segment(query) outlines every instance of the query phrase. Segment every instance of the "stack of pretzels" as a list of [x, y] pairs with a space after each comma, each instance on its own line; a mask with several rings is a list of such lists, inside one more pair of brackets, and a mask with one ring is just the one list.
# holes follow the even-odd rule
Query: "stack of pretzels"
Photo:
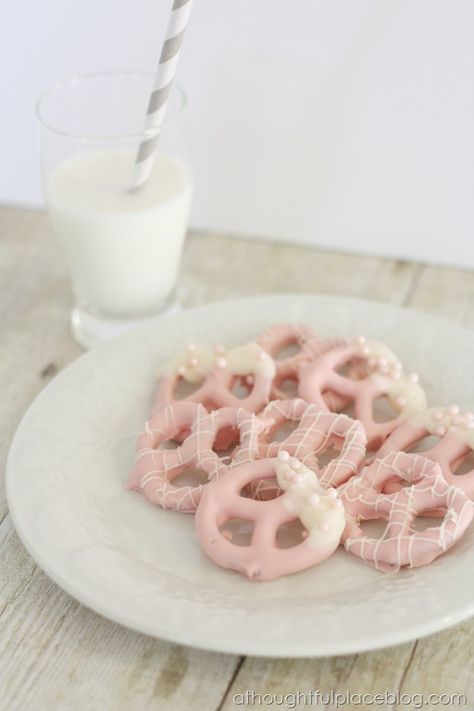
[[[339, 546], [382, 572], [427, 565], [451, 547], [464, 534], [474, 516], [474, 470], [466, 472], [466, 461], [474, 449], [474, 414], [461, 412], [456, 405], [430, 408], [416, 373], [406, 373], [397, 356], [385, 345], [360, 336], [351, 342], [338, 338], [325, 339], [305, 325], [276, 324], [252, 342], [235, 347], [190, 344], [161, 369], [152, 413], [137, 441], [136, 459], [127, 487], [141, 492], [149, 501], [161, 507], [195, 515], [197, 537], [205, 553], [220, 566], [240, 572], [255, 581], [269, 580], [308, 568], [328, 558]], [[383, 519], [380, 533], [367, 533], [364, 522]], [[432, 517], [427, 527], [416, 525], [418, 517]]]

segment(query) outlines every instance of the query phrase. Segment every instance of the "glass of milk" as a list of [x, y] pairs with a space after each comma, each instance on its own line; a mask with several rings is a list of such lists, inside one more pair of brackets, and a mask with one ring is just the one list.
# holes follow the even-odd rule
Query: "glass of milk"
[[82, 345], [89, 347], [171, 307], [174, 301], [182, 250], [187, 228], [192, 195], [192, 179], [187, 163], [188, 154], [184, 112], [185, 97], [180, 87], [174, 86], [171, 92], [151, 176], [139, 190], [131, 190], [134, 163], [140, 142], [154, 133], [144, 133], [144, 119], [154, 76], [141, 73], [111, 73], [78, 77], [55, 86], [40, 98], [37, 108], [41, 129], [41, 162], [45, 197], [55, 232], [66, 256], [71, 272], [75, 302], [71, 319], [73, 334]]

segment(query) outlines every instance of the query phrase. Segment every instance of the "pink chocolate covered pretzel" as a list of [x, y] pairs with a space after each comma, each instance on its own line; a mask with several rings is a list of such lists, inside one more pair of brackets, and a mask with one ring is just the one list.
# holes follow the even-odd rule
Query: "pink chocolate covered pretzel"
[[[209, 411], [223, 407], [243, 408], [251, 412], [258, 412], [268, 403], [273, 379], [276, 369], [272, 358], [266, 351], [255, 343], [250, 343], [229, 349], [221, 345], [209, 346], [198, 346], [190, 343], [185, 353], [173, 359], [159, 371], [162, 375], [155, 402], [154, 413], [175, 400], [175, 393], [178, 382], [181, 380], [200, 385], [196, 391], [182, 399], [203, 404]], [[242, 399], [231, 391], [237, 378], [245, 378], [250, 392]]]
[[[240, 444], [234, 458], [234, 463], [255, 458], [258, 451], [258, 437], [265, 427], [266, 423], [244, 409], [224, 408], [208, 413], [202, 405], [187, 401], [170, 405], [161, 410], [147, 422], [145, 430], [138, 436], [136, 461], [129, 478], [128, 488], [142, 491], [147, 499], [165, 508], [186, 512], [194, 512], [206, 484], [195, 486], [174, 486], [173, 481], [178, 475], [196, 468], [203, 470], [211, 482], [229, 471], [229, 466], [214, 451], [215, 441], [220, 430], [224, 428], [240, 433]], [[182, 444], [175, 449], [164, 449], [164, 445], [174, 439], [183, 430], [189, 432]]]
[[[244, 463], [233, 469], [231, 474], [211, 483], [203, 492], [195, 517], [197, 535], [204, 550], [209, 557], [223, 567], [235, 570], [245, 575], [251, 580], [269, 580], [305, 569], [322, 561], [331, 555], [338, 546], [345, 523], [344, 510], [335, 489], [326, 490], [321, 486], [315, 473], [285, 452], [280, 452], [278, 459], [265, 459]], [[276, 477], [283, 494], [272, 501], [256, 501], [242, 496], [240, 491], [260, 478]], [[298, 519], [302, 523], [304, 536], [300, 542], [290, 548], [279, 548], [276, 542], [278, 528]], [[252, 522], [254, 526], [250, 544], [246, 546], [236, 544], [225, 525], [236, 519]]]
[[437, 407], [429, 408], [415, 415], [398, 426], [385, 441], [375, 456], [382, 457], [393, 451], [406, 451], [428, 437], [436, 437], [437, 441], [428, 449], [421, 452], [424, 456], [440, 465], [443, 475], [447, 482], [462, 489], [470, 499], [474, 499], [474, 468], [463, 474], [456, 473], [460, 466], [474, 450], [474, 415], [470, 413], [461, 413], [457, 405], [451, 405], [446, 408]]
[[[417, 567], [428, 564], [447, 550], [461, 537], [472, 520], [474, 512], [473, 504], [460, 489], [447, 483], [438, 464], [419, 455], [395, 452], [382, 459], [376, 459], [357, 476], [348, 481], [339, 491], [347, 516], [347, 523], [342, 538], [346, 550], [381, 571], [396, 572], [403, 567]], [[422, 531], [416, 530], [413, 525], [416, 517], [435, 508], [445, 511], [442, 521]], [[365, 534], [359, 526], [359, 520], [385, 519], [388, 523], [381, 537], [373, 538]], [[385, 493], [385, 485], [396, 477], [408, 485], [393, 493]]]
[[[366, 431], [369, 450], [378, 447], [393, 429], [411, 415], [426, 408], [426, 397], [416, 374], [404, 375], [398, 362], [390, 362], [387, 357], [376, 357], [379, 352], [386, 353], [387, 349], [381, 344], [367, 342], [362, 336], [356, 345], [346, 346], [333, 349], [310, 362], [301, 364], [299, 370], [298, 396], [316, 405], [323, 411], [328, 411], [328, 395], [340, 401], [332, 404], [346, 405], [353, 401], [356, 418], [361, 421]], [[382, 397], [386, 398], [396, 416], [387, 422], [376, 422], [374, 418], [374, 402]], [[345, 367], [356, 367], [360, 372], [360, 362], [365, 360], [367, 368], [355, 378], [337, 372]]]
[[[272, 399], [284, 399], [289, 397], [281, 387], [284, 382], [289, 380], [298, 381], [298, 369], [301, 363], [312, 360], [321, 354], [335, 347], [345, 344], [345, 339], [335, 338], [322, 339], [315, 330], [303, 324], [280, 323], [272, 326], [261, 334], [255, 341], [275, 359], [276, 372], [274, 377], [272, 389]], [[290, 346], [298, 346], [298, 352], [284, 358], [277, 358], [279, 353]]]
[[[224, 407], [242, 408], [252, 412], [258, 412], [268, 403], [275, 371], [275, 365], [270, 355], [262, 348], [255, 343], [250, 343], [227, 350], [223, 345], [206, 346], [189, 343], [185, 352], [174, 358], [160, 369], [160, 380], [153, 407], [152, 414], [159, 412], [166, 405], [183, 400], [203, 404], [208, 411]], [[233, 433], [229, 430], [221, 430], [216, 443], [216, 450], [228, 449], [233, 443]], [[182, 381], [199, 386], [194, 392], [179, 400], [176, 393], [178, 386]], [[242, 398], [233, 393], [233, 388], [238, 382], [248, 393]], [[175, 439], [181, 442], [188, 432], [177, 432]]]
[[[317, 472], [323, 486], [338, 486], [356, 473], [364, 460], [366, 439], [365, 431], [361, 424], [345, 415], [320, 411], [316, 405], [308, 403], [301, 399], [272, 401], [260, 415], [267, 422], [275, 421], [262, 435], [259, 453], [260, 457], [274, 457], [283, 449]], [[251, 487], [253, 497], [263, 500], [274, 497], [279, 492], [275, 480], [260, 479]], [[297, 423], [295, 429], [282, 441], [267, 441], [275, 431], [286, 423]], [[323, 466], [317, 459], [331, 447], [340, 450], [337, 456]]]

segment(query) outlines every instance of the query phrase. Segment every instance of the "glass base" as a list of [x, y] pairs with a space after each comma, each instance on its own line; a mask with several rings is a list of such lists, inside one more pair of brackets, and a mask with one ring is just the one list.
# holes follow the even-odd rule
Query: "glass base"
[[153, 316], [139, 318], [106, 318], [101, 315], [94, 315], [77, 305], [71, 313], [71, 327], [72, 333], [77, 342], [85, 348], [89, 349], [118, 335], [144, 324], [153, 322], [157, 316], [172, 313], [179, 311], [181, 307], [176, 302], [168, 305], [162, 310]]

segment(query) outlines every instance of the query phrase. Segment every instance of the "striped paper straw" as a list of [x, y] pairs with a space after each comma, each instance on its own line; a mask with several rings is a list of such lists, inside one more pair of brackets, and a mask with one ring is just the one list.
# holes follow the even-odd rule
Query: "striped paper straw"
[[160, 135], [160, 128], [163, 122], [167, 107], [168, 98], [178, 62], [181, 48], [193, 0], [174, 0], [167, 28], [165, 40], [162, 48], [154, 85], [149, 101], [145, 123], [144, 131], [157, 131], [152, 136], [143, 140], [138, 149], [132, 181], [131, 190], [136, 190], [146, 183], [152, 171], [156, 151]]

